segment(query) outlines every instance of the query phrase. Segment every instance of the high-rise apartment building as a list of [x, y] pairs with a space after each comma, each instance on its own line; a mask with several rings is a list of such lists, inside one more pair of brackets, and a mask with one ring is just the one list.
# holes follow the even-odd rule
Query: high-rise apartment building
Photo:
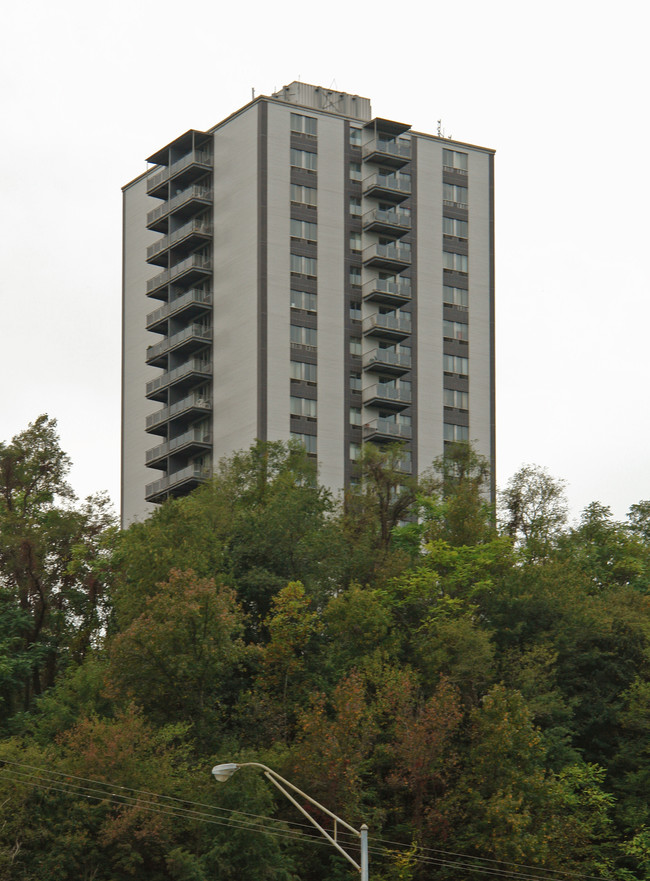
[[372, 116], [369, 99], [295, 82], [271, 96], [258, 97], [207, 132], [189, 130], [148, 158], [153, 168], [124, 187], [122, 515], [125, 524], [148, 515], [153, 503], [190, 491], [209, 475], [215, 462], [258, 439], [299, 439], [318, 461], [321, 482], [336, 490], [350, 482], [363, 444], [402, 441], [404, 473], [419, 473], [444, 451], [445, 442], [471, 439], [481, 453], [494, 462], [494, 247], [493, 150], [410, 130], [407, 124]]

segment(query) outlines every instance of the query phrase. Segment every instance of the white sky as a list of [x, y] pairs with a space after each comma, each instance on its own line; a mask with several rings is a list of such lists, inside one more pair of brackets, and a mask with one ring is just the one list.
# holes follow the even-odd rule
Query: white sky
[[541, 464], [566, 481], [573, 514], [596, 498], [622, 518], [631, 503], [650, 497], [650, 464], [646, 450], [650, 416], [646, 397], [650, 368], [646, 340], [650, 306], [647, 255], [648, 158], [647, 35], [639, 3], [545, 2], [374, 3], [362, 4], [231, 3], [115, 0], [105, 8], [82, 0], [13, 0], [0, 25], [0, 252], [2, 307], [0, 314], [0, 439], [7, 440], [43, 411], [57, 418], [63, 445], [74, 461], [72, 483], [80, 496], [107, 488], [118, 507], [121, 298], [121, 186], [146, 169], [144, 158], [188, 128], [206, 129], [259, 94], [268, 94], [295, 78], [372, 98], [374, 114], [410, 123], [415, 130], [435, 132], [438, 118], [453, 138], [496, 148], [497, 312], [497, 478], [500, 486], [524, 463]]

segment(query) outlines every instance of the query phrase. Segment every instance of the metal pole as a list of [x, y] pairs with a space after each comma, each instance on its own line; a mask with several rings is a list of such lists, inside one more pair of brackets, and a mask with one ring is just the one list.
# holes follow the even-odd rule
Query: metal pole
[[368, 881], [369, 876], [368, 873], [368, 827], [365, 823], [361, 826], [360, 833], [361, 854], [360, 863], [360, 881]]

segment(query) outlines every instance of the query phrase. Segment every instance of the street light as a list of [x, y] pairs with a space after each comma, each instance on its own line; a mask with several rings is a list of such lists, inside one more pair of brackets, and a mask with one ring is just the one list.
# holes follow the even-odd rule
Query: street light
[[[223, 763], [213, 767], [212, 772], [216, 780], [222, 783], [227, 781], [236, 771], [243, 767], [254, 767], [261, 768], [269, 781], [291, 801], [294, 805], [319, 831], [355, 868], [360, 874], [360, 881], [368, 881], [368, 826], [364, 824], [357, 830], [270, 768], [257, 762], [248, 762], [244, 763]], [[343, 826], [360, 839], [360, 863], [356, 862], [340, 845], [337, 840], [337, 831], [338, 825]], [[328, 833], [284, 787], [287, 787], [326, 814], [334, 820], [333, 836]]]

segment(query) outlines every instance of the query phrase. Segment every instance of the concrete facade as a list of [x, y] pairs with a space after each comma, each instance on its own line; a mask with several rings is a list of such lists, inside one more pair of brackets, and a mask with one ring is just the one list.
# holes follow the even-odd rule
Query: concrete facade
[[148, 516], [155, 504], [189, 491], [207, 478], [222, 457], [249, 446], [256, 439], [299, 440], [318, 461], [320, 481], [337, 492], [355, 476], [355, 462], [364, 443], [402, 442], [404, 476], [425, 470], [451, 440], [469, 440], [494, 463], [494, 207], [492, 150], [411, 131], [410, 126], [372, 116], [369, 99], [294, 82], [270, 97], [262, 95], [207, 132], [188, 131], [150, 157], [151, 170], [124, 187], [123, 291], [122, 524]]

